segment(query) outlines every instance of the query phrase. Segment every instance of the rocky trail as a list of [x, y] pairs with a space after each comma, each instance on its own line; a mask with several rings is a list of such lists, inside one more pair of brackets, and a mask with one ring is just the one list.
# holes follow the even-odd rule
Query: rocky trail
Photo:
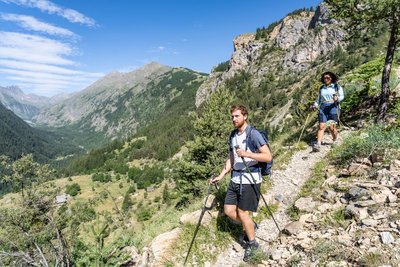
[[[277, 228], [272, 219], [262, 220], [256, 233], [256, 239], [267, 256], [269, 256], [256, 266], [327, 266], [331, 267], [340, 266], [400, 266], [400, 160], [382, 162], [373, 157], [365, 158], [356, 158], [345, 168], [339, 170], [329, 164], [325, 169], [323, 181], [321, 186], [315, 186], [310, 194], [298, 198], [299, 191], [306, 181], [311, 178], [313, 166], [327, 155], [330, 149], [331, 145], [324, 145], [319, 153], [310, 153], [310, 149], [296, 152], [290, 162], [284, 170], [276, 171], [272, 178], [273, 187], [264, 195], [268, 203], [279, 203], [278, 210], [273, 214], [283, 232], [279, 237]], [[211, 266], [247, 266], [242, 260], [245, 251], [238, 242], [234, 240]], [[292, 205], [296, 210], [299, 219], [293, 220], [287, 215], [286, 210]], [[340, 135], [344, 137], [350, 132], [344, 131]], [[327, 144], [330, 139], [327, 135], [324, 138]]]

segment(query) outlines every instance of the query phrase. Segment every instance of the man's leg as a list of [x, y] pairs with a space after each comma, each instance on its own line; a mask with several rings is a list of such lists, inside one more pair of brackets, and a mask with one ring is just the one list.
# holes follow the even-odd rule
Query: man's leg
[[239, 208], [238, 207], [237, 212], [238, 217], [242, 223], [243, 226], [249, 240], [250, 241], [251, 241], [255, 239], [255, 235], [254, 222], [251, 217], [249, 211], [244, 211]]
[[241, 220], [238, 215], [237, 209], [238, 209], [236, 205], [225, 204], [224, 207], [224, 213], [231, 219], [237, 222], [241, 222]]
[[317, 144], [319, 145], [323, 144], [322, 143], [323, 136], [326, 128], [326, 123], [321, 122], [320, 121], [318, 130], [317, 135]]

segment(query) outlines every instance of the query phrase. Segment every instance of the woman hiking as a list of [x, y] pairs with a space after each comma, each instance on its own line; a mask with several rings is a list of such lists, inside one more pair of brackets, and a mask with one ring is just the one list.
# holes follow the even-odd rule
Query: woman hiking
[[317, 135], [317, 143], [313, 147], [313, 151], [319, 152], [322, 140], [328, 121], [334, 122], [329, 125], [330, 132], [333, 140], [333, 144], [335, 144], [337, 140], [338, 134], [336, 126], [339, 120], [340, 108], [339, 103], [344, 99], [344, 95], [343, 88], [337, 83], [338, 77], [333, 73], [328, 71], [323, 73], [321, 77], [322, 86], [320, 87], [318, 96], [315, 102], [311, 107], [312, 110], [315, 110], [319, 108], [319, 113], [318, 117], [319, 121], [319, 125]]

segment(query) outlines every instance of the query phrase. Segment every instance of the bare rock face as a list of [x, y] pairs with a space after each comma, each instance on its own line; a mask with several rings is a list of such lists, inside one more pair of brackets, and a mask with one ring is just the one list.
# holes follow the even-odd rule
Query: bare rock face
[[208, 77], [208, 81], [203, 84], [199, 89], [196, 96], [196, 107], [200, 106], [203, 101], [214, 91], [235, 75], [244, 72], [250, 74], [253, 86], [258, 86], [267, 74], [276, 71], [278, 67], [283, 67], [283, 72], [304, 71], [310, 69], [312, 62], [320, 56], [331, 52], [338, 46], [344, 44], [345, 32], [341, 29], [339, 24], [336, 20], [331, 18], [328, 6], [322, 3], [315, 13], [306, 11], [294, 15], [290, 15], [283, 19], [270, 33], [267, 40], [255, 40], [255, 34], [243, 34], [236, 37], [233, 42], [234, 50], [229, 63], [229, 68], [225, 72], [213, 73]]
[[313, 14], [308, 12], [303, 12], [297, 16], [291, 16], [284, 18], [282, 22], [274, 29], [270, 36], [270, 42], [272, 42], [278, 47], [284, 50], [286, 50], [292, 47], [298, 43], [301, 39], [305, 37], [305, 35], [308, 31], [309, 25]]
[[171, 231], [158, 235], [152, 242], [150, 246], [149, 265], [153, 267], [160, 266], [165, 266], [164, 263], [169, 260], [173, 259], [173, 255], [171, 255], [171, 247], [178, 238], [182, 230], [180, 228], [176, 228]]

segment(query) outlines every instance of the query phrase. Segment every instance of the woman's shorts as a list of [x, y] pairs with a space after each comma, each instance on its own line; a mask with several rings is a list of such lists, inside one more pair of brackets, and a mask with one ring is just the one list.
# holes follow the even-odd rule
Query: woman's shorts
[[[230, 181], [227, 191], [224, 204], [227, 205], [236, 205], [240, 209], [246, 211], [251, 211], [255, 212], [257, 211], [260, 194], [261, 183], [257, 184], [243, 184], [241, 185]], [[240, 190], [240, 186], [243, 188]]]
[[332, 120], [338, 123], [338, 116], [340, 112], [340, 108], [337, 108], [335, 103], [331, 103], [333, 104], [323, 104], [320, 106], [319, 115], [319, 122], [321, 123], [325, 123], [330, 120]]

